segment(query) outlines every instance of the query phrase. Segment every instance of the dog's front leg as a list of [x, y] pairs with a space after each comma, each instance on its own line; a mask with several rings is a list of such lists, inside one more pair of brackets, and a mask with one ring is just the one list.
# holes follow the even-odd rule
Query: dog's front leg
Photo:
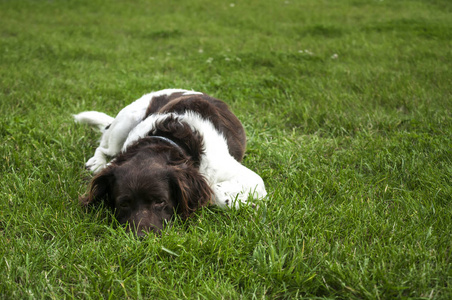
[[137, 115], [132, 111], [121, 111], [109, 127], [102, 136], [99, 147], [96, 150], [94, 156], [89, 159], [86, 164], [86, 168], [96, 174], [106, 167], [109, 160], [119, 154], [126, 139], [130, 132], [142, 119], [141, 115]]

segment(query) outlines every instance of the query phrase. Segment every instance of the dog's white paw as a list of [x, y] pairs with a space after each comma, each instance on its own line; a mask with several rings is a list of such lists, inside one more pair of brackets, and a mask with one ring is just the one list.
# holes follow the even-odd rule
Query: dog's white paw
[[246, 203], [248, 199], [249, 193], [237, 182], [226, 181], [221, 183], [215, 184], [214, 190], [216, 198], [216, 204], [222, 206], [233, 207], [238, 208], [240, 203]]
[[103, 157], [97, 156], [93, 156], [93, 157], [89, 159], [85, 165], [86, 169], [87, 169], [95, 174], [99, 173], [101, 170], [105, 168], [107, 162], [105, 158]]

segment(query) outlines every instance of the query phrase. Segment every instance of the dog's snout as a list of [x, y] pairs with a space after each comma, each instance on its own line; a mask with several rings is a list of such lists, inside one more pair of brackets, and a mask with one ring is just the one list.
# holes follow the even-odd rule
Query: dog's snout
[[149, 225], [140, 225], [136, 226], [135, 223], [128, 224], [128, 225], [126, 229], [127, 232], [131, 232], [140, 238], [143, 238], [148, 234], [152, 232], [153, 233], [159, 235], [161, 234], [161, 229], [151, 224]]
[[139, 238], [145, 237], [148, 233], [152, 232], [155, 234], [160, 234], [163, 225], [162, 220], [160, 220], [156, 214], [147, 209], [142, 209], [133, 214], [131, 220], [130, 218], [128, 222], [127, 231], [132, 232]]

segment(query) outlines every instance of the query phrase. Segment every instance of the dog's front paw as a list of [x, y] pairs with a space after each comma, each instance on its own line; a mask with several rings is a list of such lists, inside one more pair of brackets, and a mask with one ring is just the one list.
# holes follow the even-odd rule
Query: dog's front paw
[[248, 199], [248, 194], [239, 183], [226, 181], [219, 183], [214, 186], [214, 190], [216, 198], [215, 201], [217, 205], [222, 206], [232, 207], [239, 208], [239, 202], [246, 203]]
[[99, 173], [101, 170], [105, 168], [106, 164], [106, 159], [103, 157], [97, 156], [93, 156], [93, 157], [89, 159], [85, 165], [86, 169], [94, 173], [95, 174]]

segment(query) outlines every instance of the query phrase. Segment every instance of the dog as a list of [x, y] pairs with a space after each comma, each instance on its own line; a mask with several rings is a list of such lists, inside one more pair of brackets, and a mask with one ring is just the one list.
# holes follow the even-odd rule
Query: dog
[[103, 133], [99, 145], [85, 166], [95, 174], [85, 195], [79, 200], [84, 207], [104, 203], [113, 210], [116, 218], [121, 224], [125, 224], [127, 230], [141, 236], [151, 232], [159, 234], [166, 224], [176, 213], [186, 220], [195, 211], [202, 207], [212, 204], [222, 207], [238, 207], [250, 198], [263, 199], [267, 194], [262, 178], [254, 172], [241, 164], [245, 152], [246, 142], [245, 131], [241, 123], [224, 102], [199, 92], [180, 89], [168, 89], [146, 94], [121, 110], [115, 119], [101, 112], [87, 111], [74, 115], [75, 121], [97, 127]]

